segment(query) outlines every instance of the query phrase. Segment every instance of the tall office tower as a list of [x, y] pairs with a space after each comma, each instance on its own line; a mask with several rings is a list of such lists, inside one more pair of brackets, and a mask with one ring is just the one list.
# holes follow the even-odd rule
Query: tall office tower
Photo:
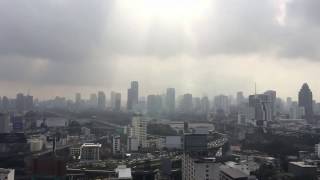
[[9, 114], [5, 113], [0, 113], [0, 133], [9, 133], [10, 131], [10, 119]]
[[127, 108], [129, 110], [133, 110], [134, 106], [138, 105], [139, 99], [139, 86], [137, 81], [132, 81], [131, 84], [131, 86], [128, 90]]
[[266, 126], [268, 121], [272, 120], [272, 113], [271, 106], [272, 108], [272, 103], [271, 99], [269, 95], [262, 94], [258, 94], [256, 95], [250, 95], [249, 98], [249, 107], [253, 107], [255, 112], [255, 116], [256, 124], [259, 126]]
[[4, 110], [8, 110], [9, 108], [9, 102], [10, 104], [8, 97], [4, 96], [2, 98], [2, 109]]
[[90, 97], [89, 102], [90, 106], [95, 107], [97, 107], [98, 103], [97, 93], [96, 95], [96, 93], [92, 93], [91, 95], [90, 93]]
[[23, 94], [22, 93], [18, 93], [16, 97], [16, 109], [18, 112], [22, 112], [24, 111], [25, 103], [25, 99]]
[[2, 110], [2, 99], [0, 95], [0, 110]]
[[147, 100], [147, 110], [148, 114], [153, 116], [161, 114], [162, 110], [162, 96], [158, 95], [148, 95]]
[[298, 99], [298, 103], [300, 107], [304, 107], [305, 111], [305, 119], [310, 123], [312, 123], [313, 119], [313, 113], [312, 100], [313, 102], [312, 92], [309, 87], [307, 83], [304, 83], [302, 87], [299, 92]]
[[200, 97], [194, 97], [193, 100], [193, 112], [197, 113], [201, 113], [201, 101]]
[[222, 95], [217, 95], [219, 96], [215, 96], [214, 99], [214, 108], [216, 112], [218, 111], [222, 111], [227, 114], [229, 113], [230, 109], [230, 102], [228, 96]]
[[135, 114], [132, 118], [132, 130], [131, 134], [132, 136], [137, 138], [139, 143], [139, 147], [145, 148], [146, 146], [147, 148], [147, 120], [140, 114]]
[[121, 109], [121, 93], [116, 93], [115, 96], [114, 109], [112, 110], [116, 111], [120, 111]]
[[167, 88], [166, 95], [166, 104], [167, 112], [170, 114], [174, 114], [175, 110], [175, 89], [173, 88]]
[[28, 111], [32, 110], [34, 105], [33, 96], [29, 95], [25, 96], [25, 105], [24, 103], [25, 107], [25, 110], [29, 110]]
[[276, 102], [277, 98], [276, 95], [276, 91], [272, 90], [269, 90], [263, 93], [266, 95], [268, 95], [271, 102], [271, 103], [272, 119], [274, 119], [277, 113], [280, 112], [281, 112], [280, 107], [277, 107], [276, 104], [277, 100]]
[[297, 102], [293, 101], [295, 102], [292, 102], [290, 107], [289, 110], [289, 117], [292, 119], [300, 119], [304, 117], [305, 115], [305, 111], [304, 107], [300, 107]]
[[182, 97], [181, 101], [180, 102], [180, 111], [183, 113], [192, 113], [193, 109], [193, 101], [192, 94], [184, 94]]
[[104, 92], [103, 91], [99, 91], [98, 94], [98, 108], [101, 110], [105, 110], [106, 106], [106, 97]]
[[121, 107], [121, 93], [116, 92], [112, 91], [111, 94], [111, 99], [110, 97], [111, 101], [111, 109], [115, 111], [120, 111]]
[[243, 103], [244, 103], [245, 99], [244, 101], [244, 96], [242, 91], [238, 91], [240, 92], [237, 92], [236, 97], [236, 101], [237, 105], [239, 105]]
[[205, 96], [201, 98], [201, 112], [204, 114], [208, 114], [209, 113], [210, 105], [209, 98], [206, 96]]

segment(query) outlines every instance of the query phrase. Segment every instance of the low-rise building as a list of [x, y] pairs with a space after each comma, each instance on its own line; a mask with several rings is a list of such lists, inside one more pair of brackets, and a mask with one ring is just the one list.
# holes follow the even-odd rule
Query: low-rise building
[[131, 168], [127, 168], [126, 165], [119, 165], [115, 170], [115, 171], [117, 174], [117, 179], [122, 180], [130, 180], [132, 179]]
[[13, 169], [8, 169], [0, 168], [0, 180], [14, 180], [15, 170]]
[[100, 152], [101, 144], [89, 143], [84, 143], [80, 148], [80, 159], [83, 161], [96, 161], [100, 160]]
[[317, 166], [311, 163], [303, 162], [304, 161], [301, 161], [297, 162], [289, 162], [288, 168], [288, 172], [294, 174], [298, 179], [300, 178], [309, 179], [316, 178], [317, 176]]
[[237, 169], [227, 166], [224, 166], [220, 167], [220, 169], [219, 180], [248, 180], [249, 178], [249, 176], [243, 172]]

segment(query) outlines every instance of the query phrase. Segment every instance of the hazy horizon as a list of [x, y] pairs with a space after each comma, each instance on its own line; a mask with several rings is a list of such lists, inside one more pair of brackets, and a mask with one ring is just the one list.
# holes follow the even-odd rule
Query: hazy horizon
[[214, 0], [183, 0], [140, 0], [78, 1], [64, 0], [30, 1], [2, 0], [0, 5], [0, 95], [13, 97], [19, 92], [31, 94], [44, 100], [58, 96], [73, 98], [76, 92], [81, 92], [85, 98], [91, 93], [101, 90], [106, 92], [107, 98], [111, 90], [121, 92], [124, 100], [131, 80], [139, 81], [141, 95], [146, 96], [150, 94], [162, 94], [168, 86], [176, 88], [178, 94], [191, 93], [197, 96], [207, 95], [211, 97], [218, 94], [233, 95], [238, 91], [243, 91], [246, 96], [254, 92], [254, 83], [257, 83], [258, 94], [268, 90], [276, 90], [280, 98], [291, 97], [296, 101], [298, 92], [304, 82], [308, 83], [316, 100], [320, 99], [320, 83], [318, 79], [320, 50], [319, 39], [320, 25], [319, 0], [268, 0], [264, 1], [248, 0], [232, 0], [228, 1]]

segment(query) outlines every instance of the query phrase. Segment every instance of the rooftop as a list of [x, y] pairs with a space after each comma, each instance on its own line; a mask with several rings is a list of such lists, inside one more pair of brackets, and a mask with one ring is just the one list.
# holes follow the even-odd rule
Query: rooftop
[[297, 166], [304, 167], [306, 167], [304, 168], [309, 167], [316, 168], [317, 166], [304, 163], [306, 162], [301, 161], [297, 162], [291, 162], [289, 163]]
[[235, 179], [238, 178], [249, 177], [246, 174], [237, 169], [225, 166], [224, 166], [222, 167], [221, 168], [221, 172], [222, 172], [228, 176], [230, 176], [230, 177]]
[[115, 170], [118, 174], [118, 179], [130, 179], [132, 178], [131, 173], [131, 168], [127, 168], [125, 165], [122, 165], [118, 166]]
[[83, 143], [81, 147], [101, 147], [101, 144], [97, 143], [98, 144], [92, 143], [84, 143], [84, 145]]

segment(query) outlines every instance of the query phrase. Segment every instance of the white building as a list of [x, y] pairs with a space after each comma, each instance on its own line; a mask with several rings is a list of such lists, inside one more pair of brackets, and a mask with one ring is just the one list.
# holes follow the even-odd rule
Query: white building
[[13, 169], [8, 169], [0, 168], [0, 180], [14, 180], [15, 170]]
[[113, 149], [112, 150], [113, 154], [116, 154], [121, 152], [121, 145], [120, 136], [114, 136], [113, 139], [112, 144], [113, 142]]
[[127, 180], [131, 180], [132, 179], [131, 168], [127, 168], [126, 165], [119, 165], [115, 170], [115, 171], [117, 174], [117, 179]]
[[81, 153], [80, 146], [75, 146], [70, 148], [70, 153], [71, 157], [73, 157], [77, 159], [80, 157], [80, 151]]
[[41, 151], [44, 145], [44, 144], [43, 140], [35, 138], [34, 139], [30, 139], [29, 141], [30, 147], [30, 151], [33, 152]]
[[136, 137], [138, 139], [139, 145], [140, 147], [145, 148], [147, 147], [147, 120], [140, 115], [134, 115], [132, 119], [132, 136]]
[[188, 154], [184, 154], [183, 156], [182, 163], [182, 180], [197, 180], [199, 179], [203, 180], [207, 179], [212, 180], [218, 180], [219, 177], [220, 163], [215, 162], [215, 158], [209, 157], [192, 157], [192, 156]]
[[138, 138], [130, 136], [129, 136], [127, 140], [127, 150], [128, 152], [137, 151], [139, 150], [139, 143]]
[[84, 143], [80, 148], [80, 159], [84, 161], [96, 161], [100, 160], [100, 152], [101, 144], [89, 143]]

